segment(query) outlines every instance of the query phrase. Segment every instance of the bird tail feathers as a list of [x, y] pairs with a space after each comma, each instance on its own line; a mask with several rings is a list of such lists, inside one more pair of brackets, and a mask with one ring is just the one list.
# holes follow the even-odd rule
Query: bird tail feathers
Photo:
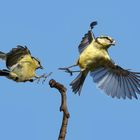
[[76, 95], [77, 91], [79, 95], [80, 95], [83, 84], [88, 73], [87, 71], [81, 71], [77, 77], [70, 83], [71, 88], [72, 86], [72, 90]]
[[10, 71], [9, 71], [5, 69], [1, 70], [0, 71], [0, 76], [9, 76]]

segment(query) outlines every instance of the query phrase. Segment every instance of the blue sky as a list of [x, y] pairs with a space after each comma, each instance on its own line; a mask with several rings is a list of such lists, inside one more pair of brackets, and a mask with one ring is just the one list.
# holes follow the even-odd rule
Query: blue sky
[[[45, 84], [29, 83], [16, 83], [5, 78], [1, 77], [0, 80], [1, 85], [0, 102], [0, 140], [56, 140], [58, 136], [59, 130], [61, 123], [62, 113], [59, 112], [60, 96], [56, 90], [49, 88], [48, 83], [51, 78], [64, 84], [67, 88], [68, 105], [71, 116], [68, 127], [66, 140], [91, 140], [95, 139], [100, 140], [104, 139], [107, 140], [123, 140], [125, 139], [130, 140], [134, 139], [139, 140], [140, 138], [139, 132], [140, 128], [139, 122], [140, 118], [140, 113], [139, 109], [140, 105], [139, 100], [122, 100], [113, 99], [100, 91], [92, 81], [92, 79], [89, 75], [86, 80], [80, 97], [72, 93], [69, 84], [75, 77], [76, 75], [70, 77], [69, 75], [58, 70], [59, 67], [68, 66], [75, 63], [79, 55], [77, 47], [83, 36], [87, 31], [90, 23], [94, 20], [98, 20], [98, 25], [94, 31], [95, 35], [99, 36], [103, 34], [113, 37], [116, 41], [117, 45], [109, 50], [109, 52], [113, 60], [121, 66], [125, 68], [129, 68], [135, 71], [140, 71], [139, 59], [140, 45], [139, 40], [140, 28], [140, 7], [139, 9], [140, 2], [137, 0], [124, 1], [120, 0], [115, 1], [111, 0], [102, 1], [89, 0], [77, 1], [73, 0], [69, 1], [59, 0], [61, 1], [49, 0], [26, 0], [22, 1], [14, 0], [10, 1], [6, 0], [0, 0], [0, 50], [6, 52], [17, 45], [27, 45], [33, 55], [37, 57], [41, 60], [45, 70], [37, 70], [38, 74], [53, 72], [53, 75], [47, 80]], [[0, 67], [5, 68], [4, 62], [0, 61]]]

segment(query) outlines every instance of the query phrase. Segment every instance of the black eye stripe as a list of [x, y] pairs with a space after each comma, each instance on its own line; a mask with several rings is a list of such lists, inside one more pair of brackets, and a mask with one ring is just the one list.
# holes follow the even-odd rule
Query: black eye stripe
[[110, 38], [105, 36], [106, 37], [100, 37], [98, 38], [102, 38], [105, 39], [103, 38], [107, 39], [111, 42], [112, 42], [112, 38], [111, 40]]
[[31, 57], [38, 62], [40, 64], [41, 63], [39, 59], [34, 57]]

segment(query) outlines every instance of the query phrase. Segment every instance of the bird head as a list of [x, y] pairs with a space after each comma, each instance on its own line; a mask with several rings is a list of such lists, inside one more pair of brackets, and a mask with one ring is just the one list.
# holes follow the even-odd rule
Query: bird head
[[43, 69], [43, 65], [42, 67], [40, 60], [38, 58], [32, 57], [33, 61], [34, 60], [36, 67], [36, 69], [40, 69], [38, 68]]
[[110, 47], [112, 44], [114, 46], [116, 42], [115, 41], [115, 40], [108, 36], [99, 36], [101, 37], [97, 37], [95, 41], [102, 47], [106, 49]]

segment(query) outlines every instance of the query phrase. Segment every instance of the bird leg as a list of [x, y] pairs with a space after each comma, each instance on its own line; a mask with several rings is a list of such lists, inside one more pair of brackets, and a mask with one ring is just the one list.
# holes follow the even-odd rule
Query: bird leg
[[73, 65], [68, 67], [60, 68], [59, 69], [59, 70], [63, 70], [67, 73], [69, 73], [72, 77], [73, 73], [77, 72], [81, 72], [79, 70], [77, 71], [73, 71], [69, 69], [78, 65], [76, 64]]
[[35, 81], [37, 80], [37, 83], [39, 83], [41, 78], [43, 78], [42, 85], [46, 80], [52, 73], [51, 71], [48, 75], [45, 73], [43, 75], [39, 76], [35, 76], [34, 82]]

